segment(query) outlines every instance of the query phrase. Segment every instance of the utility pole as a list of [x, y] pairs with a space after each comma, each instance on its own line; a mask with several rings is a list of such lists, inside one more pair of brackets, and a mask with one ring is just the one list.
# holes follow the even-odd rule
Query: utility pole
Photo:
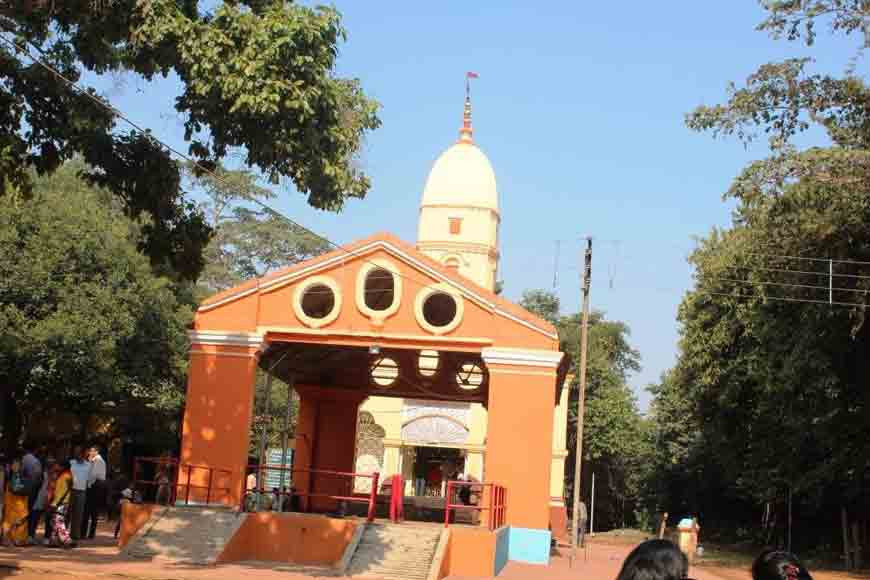
[[571, 533], [572, 549], [569, 563], [572, 567], [576, 556], [578, 540], [578, 521], [580, 513], [580, 502], [581, 474], [586, 383], [588, 336], [589, 300], [591, 277], [592, 247], [592, 237], [586, 237], [587, 247], [585, 252], [582, 283], [583, 300], [581, 328], [580, 353], [579, 388], [577, 412], [575, 463], [575, 471], [573, 496], [572, 535]]
[[591, 492], [590, 519], [590, 526], [589, 530], [590, 536], [594, 536], [594, 530], [595, 496], [595, 473], [593, 470], [592, 477]]

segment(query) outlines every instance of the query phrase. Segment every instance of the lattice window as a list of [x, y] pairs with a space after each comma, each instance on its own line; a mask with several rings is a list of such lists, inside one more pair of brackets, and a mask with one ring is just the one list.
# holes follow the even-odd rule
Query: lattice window
[[[355, 472], [361, 473], [383, 472], [384, 454], [384, 444], [385, 430], [376, 423], [371, 413], [363, 411], [359, 415], [357, 434]], [[354, 485], [354, 493], [369, 493], [371, 489], [371, 478], [356, 478]]]

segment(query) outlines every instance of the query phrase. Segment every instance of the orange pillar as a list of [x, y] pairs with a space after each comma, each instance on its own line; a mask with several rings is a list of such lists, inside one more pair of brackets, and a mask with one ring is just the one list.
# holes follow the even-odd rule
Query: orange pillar
[[[344, 472], [354, 472], [358, 408], [368, 395], [352, 391], [319, 387], [303, 386], [297, 388], [300, 396], [300, 407], [296, 435], [295, 468]], [[319, 474], [309, 474], [301, 471], [294, 474], [294, 487], [301, 492], [345, 496], [352, 495], [353, 481], [348, 477]], [[315, 498], [310, 501], [302, 501], [303, 507], [316, 511], [329, 511], [337, 508], [337, 501]]]
[[[183, 423], [178, 494], [178, 500], [183, 501], [189, 496], [190, 502], [219, 502], [228, 505], [239, 505], [247, 460], [257, 362], [257, 346], [240, 340], [233, 344], [230, 339], [224, 339], [222, 344], [198, 343], [194, 337], [191, 349], [186, 402]], [[206, 467], [230, 471], [213, 471], [211, 475]], [[188, 473], [191, 486], [187, 491]]]
[[550, 537], [549, 522], [553, 426], [555, 402], [556, 367], [561, 359], [561, 353], [549, 351], [519, 351], [511, 349], [485, 349], [483, 355], [489, 374], [488, 423], [485, 466], [486, 480], [505, 486], [507, 490], [507, 508], [506, 523], [510, 526], [509, 559], [537, 563], [549, 562]]

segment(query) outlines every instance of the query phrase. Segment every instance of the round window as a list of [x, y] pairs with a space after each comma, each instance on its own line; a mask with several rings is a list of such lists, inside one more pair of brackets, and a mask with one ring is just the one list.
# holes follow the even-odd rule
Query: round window
[[324, 284], [314, 284], [305, 290], [301, 298], [301, 308], [304, 314], [313, 319], [323, 319], [330, 315], [335, 307], [336, 299], [334, 291], [328, 286]]
[[391, 307], [395, 298], [395, 282], [394, 275], [389, 271], [384, 268], [377, 267], [368, 272], [365, 278], [364, 289], [364, 301], [367, 307], [375, 311], [385, 311]]
[[476, 390], [483, 384], [484, 378], [484, 374], [480, 366], [475, 363], [464, 363], [457, 371], [456, 376], [457, 384], [461, 389], [468, 390]]
[[397, 380], [399, 373], [398, 365], [395, 360], [387, 357], [382, 357], [377, 359], [372, 367], [371, 373], [372, 381], [377, 385], [383, 387], [389, 387]]
[[423, 350], [419, 352], [418, 363], [418, 371], [422, 377], [432, 377], [437, 373], [439, 365], [439, 355], [438, 351], [432, 350]]
[[457, 306], [456, 299], [452, 296], [444, 292], [434, 292], [424, 300], [422, 310], [423, 316], [426, 322], [432, 326], [438, 328], [448, 326], [453, 322], [457, 314]]

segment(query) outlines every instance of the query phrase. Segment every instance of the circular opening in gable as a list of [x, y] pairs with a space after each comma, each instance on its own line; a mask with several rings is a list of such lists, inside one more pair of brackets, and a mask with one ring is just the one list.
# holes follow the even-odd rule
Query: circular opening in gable
[[454, 297], [444, 292], [434, 292], [425, 299], [422, 309], [423, 316], [426, 322], [434, 327], [445, 327], [452, 323], [456, 317], [457, 313], [457, 304]]
[[299, 303], [304, 314], [313, 319], [323, 319], [330, 315], [335, 307], [336, 302], [336, 298], [332, 289], [324, 284], [315, 284], [305, 290]]
[[418, 363], [418, 371], [422, 377], [432, 377], [437, 373], [439, 366], [439, 355], [438, 351], [432, 350], [423, 350], [419, 352]]
[[377, 359], [372, 367], [371, 374], [372, 381], [377, 385], [383, 387], [388, 387], [395, 383], [399, 373], [398, 365], [395, 360], [387, 357], [382, 357]]
[[364, 286], [364, 300], [367, 307], [375, 311], [383, 311], [389, 309], [393, 304], [395, 297], [395, 281], [393, 273], [383, 268], [378, 267], [371, 270], [366, 276]]
[[457, 370], [456, 377], [458, 386], [462, 389], [471, 391], [479, 388], [483, 383], [484, 379], [484, 375], [483, 371], [479, 365], [475, 363], [465, 363]]

